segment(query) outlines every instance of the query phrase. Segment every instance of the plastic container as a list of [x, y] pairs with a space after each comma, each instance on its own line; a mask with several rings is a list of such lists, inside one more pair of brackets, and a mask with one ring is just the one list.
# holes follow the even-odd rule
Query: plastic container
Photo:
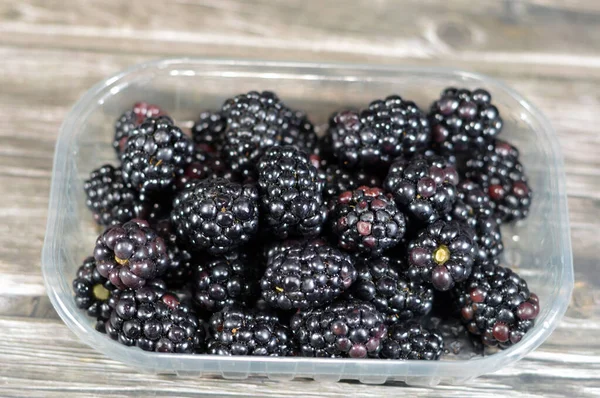
[[[485, 373], [493, 372], [521, 358], [541, 344], [555, 328], [568, 305], [573, 285], [573, 270], [563, 167], [556, 136], [547, 119], [533, 106], [511, 89], [496, 80], [467, 72], [445, 69], [228, 61], [187, 59], [173, 59], [142, 64], [109, 78], [90, 89], [75, 105], [62, 125], [56, 148], [47, 228], [42, 257], [42, 266], [48, 294], [59, 315], [81, 340], [109, 357], [144, 371], [192, 375], [215, 374], [228, 378], [244, 379], [252, 375], [265, 375], [271, 379], [313, 378], [319, 380], [357, 379], [365, 383], [383, 383], [390, 379], [417, 385], [434, 385], [438, 383], [461, 383]], [[413, 100], [426, 109], [446, 86], [489, 89], [506, 123], [502, 136], [518, 145], [535, 194], [530, 216], [524, 223], [503, 230], [507, 262], [527, 278], [531, 290], [537, 293], [541, 302], [541, 311], [535, 326], [520, 343], [502, 352], [469, 360], [415, 361], [250, 357], [229, 357], [148, 353], [136, 348], [125, 347], [94, 330], [93, 322], [77, 309], [72, 298], [71, 281], [83, 258], [91, 253], [98, 231], [85, 204], [82, 183], [91, 170], [106, 162], [116, 162], [111, 142], [114, 121], [120, 113], [141, 99], [158, 104], [179, 122], [188, 125], [202, 110], [219, 108], [226, 97], [251, 90], [274, 90], [287, 104], [307, 111], [316, 124], [324, 124], [332, 111], [348, 105], [363, 106], [373, 99], [396, 93]]]

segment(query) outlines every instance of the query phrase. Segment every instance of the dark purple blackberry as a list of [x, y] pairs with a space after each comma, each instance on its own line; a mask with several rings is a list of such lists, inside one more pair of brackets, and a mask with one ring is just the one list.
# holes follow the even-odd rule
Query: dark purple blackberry
[[94, 251], [94, 257], [96, 261], [98, 271], [103, 277], [108, 278], [113, 285], [122, 290], [126, 288], [138, 289], [143, 286], [147, 280], [153, 279], [163, 274], [168, 267], [167, 247], [162, 237], [158, 236], [156, 232], [149, 227], [146, 221], [135, 219], [121, 225], [116, 225], [108, 228], [98, 237]]
[[248, 242], [258, 231], [259, 212], [258, 207], [258, 191], [255, 185], [248, 184], [244, 185], [217, 178], [192, 181], [177, 195], [171, 215], [171, 221], [176, 230], [177, 238], [192, 251], [206, 251], [212, 254], [221, 254], [232, 250]]
[[176, 178], [184, 173], [184, 169], [192, 160], [194, 149], [192, 142], [167, 116], [153, 119], [147, 119], [132, 132], [128, 138], [126, 148], [122, 156], [122, 170], [124, 180], [140, 192], [140, 197], [145, 201], [171, 193], [176, 190], [175, 182]]
[[231, 170], [227, 164], [223, 161], [218, 153], [205, 152], [197, 147], [193, 160], [185, 169], [183, 174], [177, 178], [175, 184], [179, 190], [183, 189], [188, 182], [195, 180], [212, 179], [221, 178], [235, 182], [242, 182], [244, 178]]
[[256, 297], [258, 290], [256, 265], [252, 263], [250, 256], [243, 252], [231, 252], [219, 256], [207, 257], [197, 260], [194, 266], [194, 274], [192, 278], [193, 299], [198, 308], [211, 313], [219, 311], [228, 306], [236, 304], [244, 305]]
[[384, 316], [375, 309], [374, 305], [356, 300], [349, 301], [338, 301], [327, 307], [323, 308], [300, 311], [292, 317], [290, 325], [294, 338], [298, 345], [298, 355], [305, 357], [343, 357], [358, 358], [377, 357], [382, 347], [382, 343], [387, 335], [387, 328], [384, 322]]
[[285, 310], [296, 309], [303, 309], [320, 307], [331, 302], [349, 288], [356, 278], [356, 272], [350, 255], [330, 246], [324, 241], [320, 239], [301, 241], [287, 241], [275, 244], [268, 252], [267, 268], [260, 282], [263, 299], [273, 307]]
[[104, 321], [108, 320], [111, 310], [108, 303], [112, 291], [117, 290], [115, 286], [98, 272], [95, 261], [93, 257], [87, 257], [77, 271], [76, 277], [73, 281], [72, 285], [75, 296], [75, 302], [78, 308], [85, 310], [88, 316], [95, 318], [100, 321]]
[[287, 327], [281, 324], [277, 316], [270, 312], [265, 312], [252, 309], [248, 309], [238, 306], [230, 306], [214, 314], [210, 320], [210, 338], [208, 342], [208, 354], [223, 355], [287, 356], [292, 353], [293, 345], [290, 331]]
[[156, 287], [146, 286], [134, 291], [130, 290], [122, 292], [106, 326], [107, 334], [113, 339], [127, 346], [136, 346], [146, 351], [151, 351], [169, 353], [183, 353], [192, 354], [203, 350], [206, 337], [205, 325], [192, 311], [188, 306], [181, 304], [176, 296]]
[[456, 221], [447, 222], [442, 220], [438, 220], [421, 231], [416, 239], [410, 242], [408, 246], [408, 267], [407, 274], [412, 281], [431, 283], [436, 290], [445, 291], [450, 289], [458, 282], [466, 280], [471, 273], [478, 247], [474, 241], [474, 231], [467, 226]]
[[332, 202], [331, 219], [331, 229], [339, 247], [347, 251], [375, 257], [380, 255], [384, 250], [392, 248], [400, 243], [406, 231], [406, 223], [405, 216], [396, 206], [390, 195], [386, 195], [381, 188], [363, 186], [353, 191], [346, 191], [339, 195], [336, 201]]
[[193, 270], [193, 266], [195, 262], [193, 255], [180, 244], [176, 236], [175, 231], [169, 218], [162, 218], [152, 225], [158, 235], [162, 237], [167, 246], [168, 261], [169, 265], [165, 272], [161, 277], [169, 287], [169, 289], [181, 289], [192, 280]]
[[410, 160], [399, 157], [392, 165], [384, 182], [384, 189], [392, 194], [398, 206], [418, 222], [431, 223], [450, 212], [456, 200], [456, 187], [459, 177], [455, 168], [447, 165], [443, 158], [435, 156], [427, 157], [416, 157]]
[[84, 182], [84, 190], [86, 194], [86, 205], [92, 211], [94, 219], [98, 224], [107, 226], [126, 222], [136, 217], [140, 204], [138, 197], [137, 192], [124, 182], [120, 168], [116, 168], [107, 164], [91, 172], [89, 179]]
[[202, 112], [192, 128], [192, 138], [196, 145], [204, 146], [208, 146], [217, 150], [221, 149], [224, 134], [227, 126], [226, 119], [220, 112], [206, 111]]
[[153, 118], [165, 114], [158, 106], [149, 104], [145, 102], [139, 102], [134, 104], [133, 108], [123, 113], [115, 123], [115, 133], [112, 145], [120, 158], [125, 149], [127, 139], [130, 133], [147, 118]]
[[260, 194], [261, 210], [265, 228], [269, 230], [271, 234], [280, 239], [285, 239], [289, 237], [303, 237], [314, 236], [320, 233], [327, 214], [327, 208], [322, 198], [323, 181], [320, 180], [317, 170], [312, 165], [305, 153], [291, 146], [269, 148], [258, 164], [258, 185]]
[[352, 286], [350, 292], [352, 297], [372, 303], [384, 316], [388, 325], [428, 314], [432, 308], [434, 291], [423, 284], [411, 281], [404, 274], [406, 267], [400, 260], [386, 257], [381, 257], [376, 259], [359, 259], [356, 264], [358, 275], [356, 282]]
[[323, 193], [323, 197], [328, 200], [337, 198], [342, 192], [354, 190], [361, 186], [365, 186], [378, 187], [382, 185], [382, 180], [377, 176], [371, 172], [363, 170], [349, 170], [337, 165], [333, 164], [327, 166], [323, 172], [324, 174], [325, 185]]
[[300, 150], [308, 153], [312, 153], [316, 150], [318, 143], [318, 138], [314, 129], [314, 126], [305, 113], [301, 111], [292, 110], [288, 108], [285, 114], [286, 123], [282, 131], [279, 145], [284, 146], [294, 146]]
[[485, 345], [506, 348], [519, 342], [528, 330], [532, 328], [540, 309], [538, 296], [529, 291], [526, 281], [510, 269], [499, 266], [491, 267], [475, 267], [472, 275], [467, 281], [456, 286], [452, 293], [463, 322], [471, 333], [481, 336], [482, 341]]
[[388, 337], [384, 342], [380, 354], [380, 358], [386, 359], [403, 360], [438, 360], [442, 354], [444, 349], [444, 342], [441, 334], [426, 329], [419, 324], [414, 322], [406, 322], [408, 323], [392, 326], [389, 331]]
[[516, 148], [506, 142], [496, 139], [492, 148], [480, 153], [473, 158], [467, 161], [467, 166], [466, 176], [481, 185], [488, 193], [490, 198], [495, 204], [495, 216], [502, 221], [509, 221], [522, 219], [527, 217], [531, 203], [532, 192], [528, 184], [524, 169], [518, 158], [518, 152]]
[[477, 89], [472, 92], [466, 89], [447, 88], [442, 93], [441, 98], [433, 103], [430, 110], [429, 117], [431, 128], [433, 147], [441, 154], [453, 154], [461, 152], [484, 149], [501, 131], [503, 122], [496, 107], [491, 104], [491, 95], [483, 89]]

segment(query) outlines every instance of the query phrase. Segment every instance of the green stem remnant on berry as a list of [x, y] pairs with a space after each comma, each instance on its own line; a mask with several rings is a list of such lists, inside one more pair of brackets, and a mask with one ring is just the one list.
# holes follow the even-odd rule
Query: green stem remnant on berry
[[442, 265], [447, 262], [450, 258], [450, 251], [446, 245], [440, 245], [434, 252], [434, 260], [437, 264]]
[[102, 284], [95, 284], [93, 288], [93, 294], [96, 299], [102, 301], [108, 300], [110, 293]]

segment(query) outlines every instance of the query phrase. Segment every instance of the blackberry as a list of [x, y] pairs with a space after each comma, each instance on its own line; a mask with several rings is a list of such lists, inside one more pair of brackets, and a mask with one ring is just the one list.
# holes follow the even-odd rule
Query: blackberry
[[387, 334], [387, 328], [384, 322], [384, 316], [375, 309], [374, 305], [356, 300], [349, 301], [338, 301], [325, 308], [313, 309], [299, 312], [292, 317], [290, 325], [294, 338], [298, 345], [298, 355], [305, 357], [345, 357], [356, 358], [377, 357], [382, 347], [382, 343]]
[[471, 333], [480, 335], [484, 345], [506, 348], [519, 342], [528, 330], [533, 327], [535, 319], [539, 313], [539, 300], [537, 296], [529, 291], [526, 281], [510, 269], [499, 266], [491, 267], [475, 267], [471, 277], [465, 282], [458, 285], [452, 291], [463, 322]]
[[179, 176], [175, 183], [179, 190], [183, 189], [188, 182], [195, 180], [222, 178], [234, 182], [242, 182], [242, 178], [238, 174], [233, 172], [225, 162], [221, 158], [219, 154], [213, 153], [203, 152], [197, 148], [194, 158], [190, 164], [186, 166], [183, 175]]
[[230, 306], [214, 314], [210, 320], [210, 338], [208, 342], [208, 353], [218, 355], [287, 356], [292, 352], [293, 346], [290, 332], [288, 328], [280, 323], [278, 317], [272, 313], [249, 309], [238, 306]]
[[260, 194], [261, 208], [265, 227], [275, 236], [281, 240], [291, 236], [314, 236], [320, 233], [327, 214], [327, 209], [322, 198], [323, 183], [320, 179], [317, 171], [311, 164], [306, 154], [292, 146], [269, 148], [258, 164], [258, 183]]
[[287, 241], [275, 244], [268, 252], [267, 268], [260, 282], [263, 299], [273, 307], [285, 310], [296, 309], [303, 309], [320, 307], [331, 302], [349, 288], [356, 278], [356, 272], [350, 256], [335, 248], [328, 246], [326, 242], [320, 239], [301, 242], [297, 241]]
[[256, 269], [248, 255], [242, 252], [231, 252], [219, 256], [207, 257], [198, 260], [194, 266], [194, 274], [192, 278], [193, 299], [196, 305], [201, 309], [208, 312], [217, 312], [228, 306], [236, 304], [244, 305], [258, 294]]
[[432, 309], [434, 293], [432, 289], [420, 283], [411, 281], [404, 275], [405, 266], [400, 260], [387, 257], [381, 257], [377, 259], [366, 259], [362, 258], [357, 261], [358, 278], [350, 290], [352, 297], [372, 303], [378, 311], [384, 315], [388, 325], [428, 314]]
[[279, 145], [284, 146], [293, 146], [307, 153], [312, 153], [316, 150], [318, 143], [318, 138], [313, 125], [304, 112], [290, 109], [288, 108], [284, 114], [286, 122], [281, 135]]
[[503, 122], [496, 107], [491, 104], [491, 95], [483, 89], [472, 90], [452, 88], [444, 89], [440, 98], [432, 104], [429, 115], [433, 146], [440, 154], [453, 154], [461, 152], [484, 149], [501, 131]]
[[332, 205], [331, 216], [331, 229], [339, 247], [347, 251], [372, 256], [379, 256], [384, 250], [392, 248], [400, 243], [406, 231], [406, 223], [405, 216], [396, 206], [390, 195], [386, 195], [381, 188], [363, 186], [353, 191], [343, 192]]
[[459, 177], [455, 168], [446, 164], [445, 160], [441, 157], [433, 156], [427, 158], [418, 156], [412, 159], [398, 158], [392, 165], [384, 182], [384, 188], [393, 195], [398, 206], [405, 211], [416, 221], [422, 223], [431, 223], [450, 212], [456, 200], [456, 187]]
[[77, 271], [76, 277], [73, 281], [72, 285], [75, 296], [75, 302], [78, 308], [85, 310], [88, 316], [101, 320], [107, 320], [110, 315], [111, 310], [108, 304], [108, 301], [112, 291], [116, 290], [115, 286], [98, 272], [95, 261], [93, 257], [87, 257]]
[[113, 285], [122, 290], [126, 288], [137, 289], [143, 287], [147, 280], [153, 279], [163, 274], [168, 267], [167, 247], [163, 239], [153, 230], [149, 227], [146, 221], [134, 219], [121, 225], [116, 225], [108, 228], [97, 238], [94, 253], [98, 271], [103, 277], [108, 278]]
[[438, 360], [442, 354], [444, 349], [444, 342], [442, 337], [439, 333], [427, 330], [416, 322], [410, 322], [393, 326], [391, 326], [388, 337], [384, 342], [381, 350], [380, 357], [384, 359], [421, 360]]
[[139, 102], [134, 104], [133, 108], [123, 113], [115, 123], [115, 132], [112, 144], [119, 158], [125, 149], [127, 140], [130, 133], [147, 118], [153, 118], [165, 114], [158, 106], [149, 104], [145, 102]]
[[107, 334], [113, 339], [127, 346], [136, 346], [146, 351], [150, 351], [170, 353], [184, 353], [191, 354], [203, 350], [206, 337], [205, 324], [198, 319], [188, 306], [181, 304], [176, 296], [157, 287], [147, 286], [134, 291], [130, 290], [122, 292], [106, 326]]
[[165, 272], [161, 277], [171, 289], [181, 289], [192, 280], [193, 270], [193, 266], [195, 260], [191, 252], [182, 247], [178, 241], [173, 227], [170, 218], [161, 218], [152, 226], [160, 237], [161, 235], [167, 246], [167, 252], [169, 265]]
[[323, 172], [324, 175], [325, 185], [323, 193], [323, 197], [327, 200], [333, 199], [343, 192], [354, 190], [361, 186], [367, 186], [378, 187], [382, 185], [381, 179], [370, 171], [362, 170], [349, 170], [337, 165], [333, 164], [327, 166]]
[[377, 166], [389, 164], [393, 158], [403, 155], [412, 155], [426, 149], [430, 136], [430, 131], [427, 119], [421, 110], [411, 101], [407, 101], [396, 95], [392, 95], [382, 100], [376, 100], [371, 103], [368, 108], [361, 111], [346, 110], [334, 114], [330, 120], [328, 132], [331, 138], [333, 154], [337, 158], [339, 163], [351, 168]]
[[190, 139], [167, 117], [160, 117], [155, 119], [147, 119], [132, 132], [128, 138], [126, 148], [122, 156], [123, 179], [140, 192], [140, 197], [144, 200], [175, 192], [175, 179], [184, 173], [185, 166], [191, 162], [194, 151], [194, 147]]
[[171, 215], [171, 220], [176, 230], [177, 238], [192, 251], [200, 251], [205, 250], [211, 254], [221, 254], [235, 249], [250, 240], [258, 231], [259, 212], [258, 207], [258, 192], [255, 185], [234, 183], [220, 178], [191, 181], [176, 197]]
[[438, 220], [421, 231], [415, 240], [411, 241], [408, 246], [408, 267], [407, 274], [412, 281], [431, 283], [436, 290], [445, 291], [453, 287], [457, 282], [461, 282], [467, 279], [471, 273], [478, 247], [474, 241], [474, 232], [467, 226], [456, 221], [447, 222], [442, 220]]
[[224, 134], [227, 126], [225, 117], [219, 112], [204, 111], [200, 114], [199, 118], [195, 123], [192, 129], [192, 137], [196, 145], [206, 149], [207, 147], [219, 151], [221, 148]]
[[486, 151], [481, 152], [473, 158], [467, 161], [467, 166], [466, 176], [481, 185], [488, 193], [496, 208], [495, 215], [500, 221], [509, 221], [522, 219], [527, 217], [531, 203], [532, 192], [528, 184], [524, 169], [518, 158], [518, 152], [516, 148], [506, 142], [496, 139], [493, 146]]
[[107, 164], [91, 172], [89, 179], [84, 182], [84, 189], [86, 196], [86, 205], [92, 211], [94, 219], [97, 223], [104, 226], [122, 223], [136, 217], [140, 204], [138, 197], [137, 192], [124, 182], [121, 169]]

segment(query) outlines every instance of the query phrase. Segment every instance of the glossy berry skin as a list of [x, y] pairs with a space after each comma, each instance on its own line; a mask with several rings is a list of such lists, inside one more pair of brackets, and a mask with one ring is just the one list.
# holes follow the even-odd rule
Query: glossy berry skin
[[467, 226], [454, 221], [447, 222], [440, 219], [422, 230], [417, 237], [408, 244], [408, 266], [407, 274], [411, 280], [429, 283], [437, 290], [446, 291], [452, 288], [456, 283], [466, 280], [471, 274], [477, 252], [477, 246], [474, 240], [474, 232]]
[[491, 95], [483, 89], [472, 90], [452, 88], [445, 89], [442, 93], [441, 97], [432, 104], [428, 117], [431, 125], [433, 147], [442, 155], [484, 149], [501, 131], [503, 123], [498, 110], [491, 102]]
[[222, 146], [227, 123], [226, 118], [219, 112], [205, 111], [200, 114], [198, 119], [192, 128], [192, 138], [197, 147], [199, 146], [206, 149], [220, 150]]
[[495, 140], [492, 146], [466, 162], [466, 176], [483, 187], [495, 205], [495, 217], [501, 221], [506, 222], [527, 218], [532, 198], [532, 191], [528, 184], [528, 180], [523, 167], [519, 160], [518, 152], [516, 148], [506, 142], [499, 140]]
[[326, 201], [337, 198], [342, 192], [354, 190], [361, 186], [365, 186], [378, 187], [382, 185], [382, 180], [372, 172], [364, 170], [349, 170], [335, 164], [331, 164], [321, 171], [323, 175], [322, 179], [325, 181], [323, 196]]
[[455, 168], [447, 164], [443, 158], [437, 156], [423, 157], [419, 156], [412, 159], [398, 158], [392, 165], [384, 182], [384, 189], [392, 194], [398, 206], [416, 222], [428, 224], [437, 220], [450, 212], [457, 196], [456, 187], [459, 177]]
[[196, 252], [205, 251], [211, 254], [220, 254], [232, 251], [250, 240], [258, 231], [259, 216], [258, 199], [258, 191], [254, 185], [234, 183], [221, 178], [193, 181], [187, 184], [185, 188], [175, 197], [171, 219], [178, 238], [189, 250]]
[[182, 353], [191, 354], [203, 351], [206, 335], [204, 323], [196, 317], [189, 307], [180, 303], [176, 296], [163, 290], [151, 286], [147, 286], [134, 291], [130, 290], [122, 292], [106, 326], [107, 334], [113, 339], [127, 346], [136, 346], [146, 351], [169, 353]]
[[171, 119], [165, 116], [152, 119], [147, 119], [132, 132], [127, 140], [126, 147], [121, 159], [124, 180], [141, 193], [140, 197], [146, 201], [174, 193], [176, 187], [174, 183], [177, 177], [183, 174], [185, 168], [192, 160], [194, 149], [192, 142], [178, 127], [174, 125]]
[[338, 301], [324, 308], [300, 311], [291, 318], [290, 325], [295, 340], [298, 345], [298, 355], [305, 357], [360, 358], [377, 357], [388, 331], [384, 321], [384, 316], [376, 310], [373, 304], [354, 300], [349, 301]]
[[121, 225], [116, 225], [108, 228], [98, 237], [94, 251], [94, 255], [98, 272], [104, 277], [109, 279], [111, 283], [121, 290], [128, 288], [137, 289], [143, 287], [146, 282], [163, 274], [169, 266], [166, 245], [162, 237], [149, 227], [146, 221], [135, 219]]
[[235, 356], [240, 355], [265, 356], [287, 356], [291, 354], [293, 347], [291, 334], [287, 326], [282, 325], [276, 315], [270, 312], [244, 308], [240, 306], [230, 306], [214, 314], [210, 320], [210, 337], [208, 343], [208, 353], [215, 355]]
[[332, 203], [332, 208], [330, 212], [330, 219], [333, 236], [339, 247], [347, 251], [375, 257], [381, 255], [383, 251], [392, 248], [400, 243], [406, 231], [406, 220], [404, 215], [397, 207], [390, 195], [386, 195], [381, 188], [363, 186], [353, 191], [347, 191], [339, 195], [336, 201]]
[[406, 265], [400, 260], [387, 257], [382, 257], [375, 259], [369, 259], [359, 258], [356, 263], [358, 278], [351, 287], [350, 294], [357, 299], [372, 303], [378, 311], [385, 316], [386, 324], [391, 325], [403, 321], [428, 314], [432, 309], [434, 293], [430, 287], [422, 283], [411, 281], [405, 274]]
[[128, 184], [124, 181], [121, 169], [107, 164], [91, 172], [89, 177], [84, 183], [84, 189], [86, 196], [86, 205], [92, 212], [95, 221], [99, 224], [105, 226], [124, 223], [138, 216], [138, 214], [141, 204], [138, 198], [137, 192]]
[[306, 154], [292, 146], [269, 148], [258, 164], [258, 184], [260, 195], [262, 217], [264, 221], [263, 225], [274, 236], [279, 239], [285, 239], [289, 237], [308, 237], [318, 235], [326, 218], [327, 210], [322, 198], [323, 183], [320, 179], [317, 170], [310, 162]]
[[356, 279], [356, 273], [351, 256], [330, 246], [324, 241], [319, 239], [304, 241], [287, 241], [274, 244], [268, 252], [267, 257], [267, 268], [260, 281], [262, 297], [271, 307], [285, 310], [315, 308], [328, 304], [347, 290]]
[[540, 310], [539, 298], [529, 291], [527, 284], [518, 274], [508, 268], [497, 266], [493, 267], [488, 266], [475, 268], [471, 277], [466, 281], [456, 286], [452, 291], [455, 303], [463, 322], [471, 333], [480, 336], [484, 345], [507, 348], [519, 342], [527, 332], [532, 328]]
[[384, 359], [405, 360], [438, 360], [442, 354], [444, 349], [444, 342], [441, 334], [428, 330], [415, 322], [406, 322], [408, 323], [392, 326], [389, 331], [388, 338], [384, 341], [382, 349], [380, 353], [380, 358]]
[[92, 257], [87, 257], [77, 271], [76, 276], [72, 283], [73, 290], [75, 294], [75, 302], [78, 308], [85, 310], [88, 316], [101, 320], [107, 320], [110, 315], [111, 310], [108, 304], [108, 300], [112, 292], [118, 289], [97, 271], [95, 259]]
[[123, 113], [115, 123], [115, 133], [112, 144], [119, 158], [123, 152], [124, 152], [128, 136], [147, 118], [155, 118], [165, 113], [157, 106], [145, 102], [139, 102], [134, 104], [133, 108]]

